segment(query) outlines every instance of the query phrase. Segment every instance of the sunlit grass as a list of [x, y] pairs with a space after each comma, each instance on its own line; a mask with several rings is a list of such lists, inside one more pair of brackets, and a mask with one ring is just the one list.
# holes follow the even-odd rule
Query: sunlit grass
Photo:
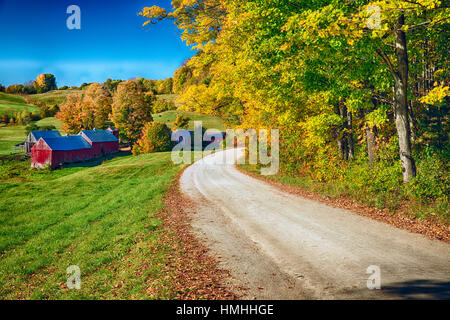
[[[74, 167], [51, 171], [18, 175], [16, 179], [8, 179], [4, 175], [0, 185], [1, 196], [0, 204], [0, 298], [155, 298], [168, 297], [162, 269], [163, 262], [168, 258], [168, 252], [152, 252], [151, 247], [158, 241], [161, 222], [153, 216], [162, 209], [162, 199], [172, 180], [181, 167], [172, 164], [169, 152], [132, 157], [117, 158], [97, 167]], [[82, 275], [82, 290], [68, 290], [65, 284], [67, 278], [66, 268], [71, 265], [79, 265]], [[161, 289], [151, 291], [157, 296], [146, 295], [149, 278]]]

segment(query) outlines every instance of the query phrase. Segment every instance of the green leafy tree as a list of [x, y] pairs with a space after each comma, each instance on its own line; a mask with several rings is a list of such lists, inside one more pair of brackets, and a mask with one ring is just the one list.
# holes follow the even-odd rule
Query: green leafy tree
[[120, 135], [123, 140], [133, 144], [138, 140], [141, 135], [143, 128], [147, 122], [153, 121], [151, 113], [151, 106], [149, 105], [144, 92], [140, 91], [138, 86], [135, 81], [128, 80], [119, 84], [113, 98], [112, 111], [111, 118], [116, 128], [120, 129]]

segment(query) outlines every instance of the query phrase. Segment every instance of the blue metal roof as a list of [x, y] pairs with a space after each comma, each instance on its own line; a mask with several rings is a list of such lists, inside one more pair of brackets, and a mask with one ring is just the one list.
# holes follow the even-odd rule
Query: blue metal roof
[[32, 134], [36, 140], [37, 142], [41, 137], [44, 138], [52, 138], [59, 137], [61, 136], [59, 132], [57, 131], [31, 131], [30, 134]]
[[62, 136], [54, 138], [42, 138], [52, 150], [57, 151], [66, 151], [73, 150], [88, 149], [92, 148], [91, 144], [83, 137], [79, 135], [71, 136]]
[[84, 133], [88, 139], [89, 138], [92, 142], [111, 142], [118, 141], [118, 140], [114, 135], [114, 134], [107, 130], [82, 130], [79, 134]]

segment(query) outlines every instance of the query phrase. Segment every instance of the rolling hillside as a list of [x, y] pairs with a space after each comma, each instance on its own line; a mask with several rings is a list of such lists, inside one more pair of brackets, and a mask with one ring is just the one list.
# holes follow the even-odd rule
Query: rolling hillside
[[27, 98], [31, 103], [38, 105], [41, 103], [43, 103], [49, 106], [50, 105], [61, 104], [65, 102], [67, 95], [81, 92], [81, 90], [73, 90], [67, 89], [69, 90], [55, 90], [40, 94], [29, 95]]
[[24, 98], [18, 95], [7, 94], [0, 92], [0, 115], [4, 114], [8, 114], [10, 115], [16, 112], [20, 112], [25, 110], [27, 111], [34, 112], [39, 111], [39, 108], [33, 105], [27, 103]]

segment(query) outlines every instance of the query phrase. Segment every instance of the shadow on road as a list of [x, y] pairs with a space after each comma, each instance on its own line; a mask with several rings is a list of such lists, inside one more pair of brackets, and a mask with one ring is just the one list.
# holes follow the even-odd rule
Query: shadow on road
[[450, 299], [450, 282], [443, 282], [431, 280], [414, 280], [410, 281], [390, 284], [382, 287], [382, 291], [387, 294], [397, 296], [404, 299], [431, 299], [446, 300]]
[[345, 297], [350, 296], [353, 298], [357, 297], [357, 299], [391, 299], [414, 300], [450, 300], [450, 282], [418, 279], [409, 281], [391, 283], [382, 285], [380, 290], [370, 290], [366, 288], [362, 289], [348, 290], [341, 292]]

